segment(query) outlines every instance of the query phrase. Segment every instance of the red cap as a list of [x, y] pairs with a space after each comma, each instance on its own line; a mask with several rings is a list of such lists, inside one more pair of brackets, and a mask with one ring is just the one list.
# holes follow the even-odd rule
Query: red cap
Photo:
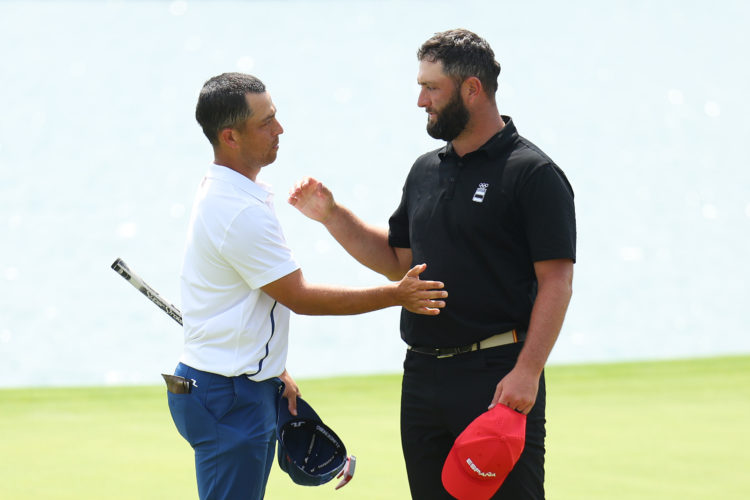
[[504, 405], [499, 404], [492, 409], [480, 415], [458, 436], [445, 462], [442, 472], [442, 481], [445, 488], [451, 495], [460, 500], [486, 500], [492, 497], [499, 488], [518, 460], [524, 447], [525, 439], [526, 416], [511, 409]]

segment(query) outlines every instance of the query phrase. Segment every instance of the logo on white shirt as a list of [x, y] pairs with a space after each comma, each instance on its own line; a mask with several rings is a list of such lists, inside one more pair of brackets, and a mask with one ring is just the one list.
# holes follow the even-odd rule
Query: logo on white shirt
[[472, 201], [479, 203], [483, 203], [487, 189], [489, 185], [488, 183], [480, 183], [477, 188], [473, 196]]

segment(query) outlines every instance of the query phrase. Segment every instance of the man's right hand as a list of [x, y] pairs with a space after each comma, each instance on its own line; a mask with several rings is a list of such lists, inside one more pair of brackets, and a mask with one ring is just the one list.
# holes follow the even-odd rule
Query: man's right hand
[[444, 283], [437, 281], [424, 281], [420, 280], [419, 275], [427, 268], [426, 264], [419, 264], [408, 271], [404, 277], [397, 284], [396, 296], [399, 304], [412, 313], [427, 315], [436, 315], [440, 313], [440, 309], [445, 307], [445, 303], [442, 299], [448, 297], [448, 291], [442, 290]]
[[290, 189], [288, 202], [306, 216], [314, 220], [325, 224], [333, 212], [336, 206], [333, 196], [329, 189], [319, 181], [310, 177], [305, 177], [296, 183], [294, 187]]
[[[412, 253], [410, 248], [395, 248], [390, 246], [388, 229], [367, 224], [344, 206], [336, 203], [330, 190], [322, 182], [310, 177], [305, 177], [296, 183], [289, 193], [288, 202], [306, 216], [323, 224], [328, 231], [341, 246], [360, 263], [393, 281], [399, 281], [412, 264]], [[427, 314], [437, 314], [436, 311]]]

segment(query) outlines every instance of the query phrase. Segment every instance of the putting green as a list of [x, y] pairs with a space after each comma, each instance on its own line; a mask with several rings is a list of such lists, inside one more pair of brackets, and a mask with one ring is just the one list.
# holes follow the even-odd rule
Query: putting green
[[[661, 499], [746, 498], [750, 489], [750, 431], [746, 422], [750, 413], [750, 356], [679, 361], [550, 367], [547, 371], [548, 394], [547, 497], [551, 499]], [[171, 500], [197, 498], [190, 448], [177, 433], [170, 419], [163, 387], [0, 389], [0, 499], [137, 499]], [[298, 380], [304, 396], [358, 458], [357, 474], [351, 484], [335, 492], [333, 482], [319, 487], [303, 487], [295, 485], [275, 467], [269, 481], [267, 498], [278, 500], [335, 498], [365, 500], [410, 498], [400, 451], [398, 416], [400, 375]]]

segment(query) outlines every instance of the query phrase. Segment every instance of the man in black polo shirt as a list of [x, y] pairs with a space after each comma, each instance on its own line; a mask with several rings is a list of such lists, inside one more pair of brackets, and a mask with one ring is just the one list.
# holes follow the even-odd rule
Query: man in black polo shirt
[[486, 41], [467, 30], [452, 30], [432, 36], [418, 51], [420, 96], [417, 104], [428, 112], [427, 131], [433, 137], [447, 141], [446, 146], [419, 157], [407, 177], [401, 202], [389, 222], [389, 232], [366, 224], [343, 206], [336, 204], [328, 188], [308, 177], [295, 186], [288, 200], [304, 214], [323, 223], [342, 246], [361, 263], [395, 280], [415, 263], [427, 263], [423, 278], [442, 280], [450, 295], [440, 316], [420, 316], [402, 310], [401, 335], [408, 346], [404, 366], [401, 409], [402, 443], [412, 497], [427, 500], [451, 498], [441, 485], [441, 469], [456, 437], [478, 415], [500, 403], [527, 415], [526, 444], [520, 459], [493, 499], [544, 499], [545, 386], [543, 368], [560, 331], [571, 295], [576, 233], [573, 191], [563, 172], [541, 150], [519, 135], [511, 118], [499, 115], [495, 98], [500, 67]]

